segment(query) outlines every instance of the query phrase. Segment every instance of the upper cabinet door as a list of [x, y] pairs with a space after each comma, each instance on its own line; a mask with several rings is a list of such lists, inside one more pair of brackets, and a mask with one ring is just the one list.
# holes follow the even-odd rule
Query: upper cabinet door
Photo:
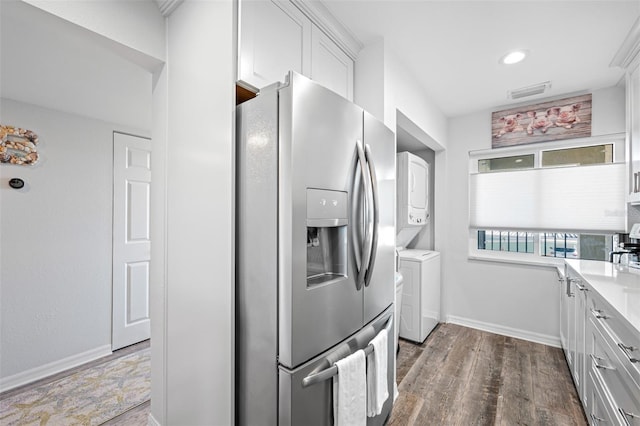
[[317, 27], [313, 25], [312, 32], [311, 78], [333, 91], [350, 100], [353, 100], [353, 72], [354, 62], [323, 32]]
[[312, 25], [309, 19], [289, 1], [267, 0], [242, 0], [240, 4], [239, 35], [239, 52], [238, 79], [258, 89], [278, 81], [283, 81], [289, 69], [305, 75], [309, 75], [311, 66], [311, 31]]
[[627, 138], [627, 150], [629, 166], [629, 195], [627, 201], [636, 204], [640, 203], [640, 57], [638, 57], [627, 71]]

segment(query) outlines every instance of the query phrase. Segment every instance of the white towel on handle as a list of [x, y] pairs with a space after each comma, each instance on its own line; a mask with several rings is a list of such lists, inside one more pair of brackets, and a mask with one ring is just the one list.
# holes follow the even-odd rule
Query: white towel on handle
[[334, 426], [366, 426], [366, 364], [365, 355], [363, 350], [359, 350], [347, 357], [340, 360], [335, 363], [338, 369], [338, 374], [333, 379], [333, 396], [334, 418]]
[[379, 415], [382, 411], [383, 405], [389, 396], [387, 377], [388, 347], [388, 333], [386, 329], [382, 329], [378, 334], [369, 344], [373, 346], [373, 352], [367, 355], [367, 416], [372, 417]]

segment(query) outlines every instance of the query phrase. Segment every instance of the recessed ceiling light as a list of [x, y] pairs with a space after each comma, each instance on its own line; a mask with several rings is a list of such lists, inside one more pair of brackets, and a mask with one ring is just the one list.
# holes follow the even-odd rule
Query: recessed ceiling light
[[517, 50], [508, 53], [501, 58], [499, 62], [508, 65], [515, 64], [524, 60], [527, 55], [528, 52], [524, 50]]

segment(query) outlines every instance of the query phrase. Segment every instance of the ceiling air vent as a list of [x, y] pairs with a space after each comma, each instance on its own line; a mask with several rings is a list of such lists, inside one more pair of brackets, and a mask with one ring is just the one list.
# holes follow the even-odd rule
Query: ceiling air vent
[[545, 82], [522, 88], [507, 91], [507, 97], [510, 99], [517, 99], [535, 95], [543, 93], [551, 87], [551, 81]]

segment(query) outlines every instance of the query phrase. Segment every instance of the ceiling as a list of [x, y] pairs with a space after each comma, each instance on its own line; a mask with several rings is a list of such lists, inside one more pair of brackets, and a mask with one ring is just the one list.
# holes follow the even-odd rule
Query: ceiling
[[133, 131], [141, 130], [144, 135], [151, 128], [152, 116], [152, 76], [150, 72], [117, 54], [102, 43], [99, 36], [21, 1], [0, 0], [0, 51], [2, 55], [0, 62], [0, 97], [28, 103], [69, 113], [82, 115], [127, 126]]
[[[621, 83], [623, 70], [610, 67], [611, 60], [640, 14], [640, 0], [571, 1], [525, 0], [480, 1], [432, 0], [324, 0], [323, 5], [366, 46], [384, 39], [385, 43], [424, 88], [426, 95], [449, 117], [461, 116], [472, 112], [572, 93], [609, 87]], [[516, 100], [507, 99], [507, 91], [537, 84], [551, 80], [551, 88], [546, 93]], [[498, 64], [499, 58], [512, 49], [527, 49], [531, 53], [523, 62], [509, 66]]]
[[[555, 0], [448, 1], [418, 0], [325, 0], [321, 2], [365, 45], [383, 40], [424, 89], [424, 93], [449, 117], [550, 97], [613, 86], [621, 82], [623, 71], [608, 65], [640, 13], [640, 0], [569, 1]], [[151, 84], [147, 73], [127, 64], [79, 34], [78, 30], [24, 3], [2, 0], [1, 24], [3, 57], [12, 57], [12, 61], [2, 61], [0, 88], [3, 96], [35, 103], [38, 97], [49, 96], [44, 106], [57, 107], [69, 97], [69, 87], [79, 85], [85, 99], [105, 99], [120, 93], [130, 93], [131, 87], [116, 83], [125, 74], [134, 81], [147, 78], [146, 88]], [[550, 80], [552, 87], [547, 93], [513, 101], [507, 100], [506, 91]], [[527, 48], [531, 55], [521, 63], [511, 66], [499, 65], [498, 59], [513, 48]], [[88, 105], [77, 103], [71, 113], [87, 112]], [[138, 96], [141, 107], [150, 101], [149, 93]], [[131, 116], [131, 112], [120, 106], [119, 114]], [[17, 67], [14, 64], [29, 64], [36, 61], [37, 66]], [[180, 4], [178, 0], [163, 0], [168, 5]], [[89, 75], [96, 75], [101, 84], [95, 84]]]

